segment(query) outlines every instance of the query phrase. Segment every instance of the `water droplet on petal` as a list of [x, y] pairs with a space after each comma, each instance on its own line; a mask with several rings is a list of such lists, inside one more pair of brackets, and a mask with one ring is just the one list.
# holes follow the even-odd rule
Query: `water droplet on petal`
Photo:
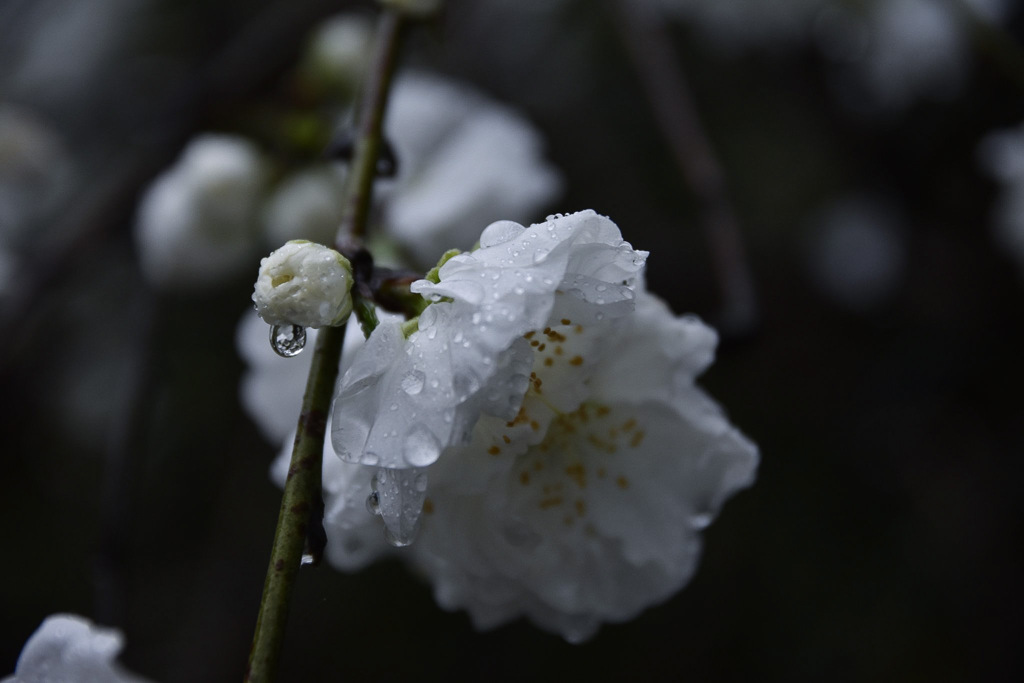
[[310, 565], [314, 564], [314, 556], [309, 553], [304, 553], [301, 557], [301, 562], [300, 560], [301, 565]]
[[403, 444], [403, 457], [408, 464], [417, 467], [425, 467], [436, 461], [441, 449], [440, 444], [432, 432], [423, 425], [419, 424], [412, 427], [406, 434]]
[[411, 370], [405, 374], [402, 378], [400, 385], [403, 391], [410, 395], [416, 395], [420, 393], [424, 387], [425, 381], [425, 375], [422, 371], [416, 370]]
[[543, 262], [547, 257], [550, 252], [548, 249], [542, 249], [544, 248], [535, 250], [533, 257], [533, 263], [537, 264]]
[[273, 350], [279, 355], [286, 358], [294, 357], [302, 351], [306, 343], [306, 333], [304, 327], [297, 325], [273, 325], [270, 331], [270, 342]]
[[506, 220], [493, 223], [486, 227], [481, 234], [480, 239], [480, 246], [484, 248], [493, 246], [507, 242], [519, 236], [525, 229], [521, 224]]

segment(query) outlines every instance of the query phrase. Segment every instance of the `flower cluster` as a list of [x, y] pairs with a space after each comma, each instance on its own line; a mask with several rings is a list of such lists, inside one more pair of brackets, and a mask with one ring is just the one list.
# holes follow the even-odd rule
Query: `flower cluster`
[[[391, 94], [384, 129], [398, 160], [396, 178], [380, 185], [377, 197], [380, 221], [373, 233], [394, 241], [413, 264], [427, 268], [450, 246], [471, 247], [481, 226], [501, 218], [528, 221], [561, 190], [561, 177], [545, 159], [542, 137], [522, 115], [463, 85], [422, 73], [399, 75]], [[201, 135], [191, 142], [175, 165], [155, 180], [140, 203], [135, 230], [142, 270], [151, 283], [166, 289], [193, 289], [215, 285], [233, 276], [261, 250], [275, 249], [291, 239], [333, 244], [341, 218], [346, 168], [319, 159], [295, 164], [261, 153], [261, 144], [233, 134]], [[351, 96], [353, 72], [363, 72], [371, 26], [361, 17], [342, 16], [326, 22], [316, 34], [295, 77], [328, 100]], [[326, 118], [317, 122], [325, 137], [336, 122]], [[300, 160], [312, 153], [303, 148], [290, 155]], [[288, 147], [285, 141], [276, 141], [271, 147]]]
[[[480, 235], [479, 249], [450, 258], [438, 271], [437, 281], [421, 280], [412, 287], [431, 301], [407, 337], [399, 320], [385, 320], [353, 354], [340, 384], [330, 431], [341, 461], [326, 452], [323, 473], [329, 560], [341, 569], [355, 569], [416, 539], [401, 555], [433, 583], [438, 602], [448, 609], [466, 609], [481, 629], [523, 616], [576, 642], [591, 635], [602, 622], [624, 620], [681, 589], [694, 570], [700, 547], [699, 533], [729, 495], [752, 482], [758, 458], [756, 447], [729, 424], [722, 412], [693, 382], [712, 361], [716, 335], [695, 317], [676, 317], [643, 286], [644, 253], [631, 248], [611, 221], [588, 210], [528, 227], [505, 221], [491, 225]], [[283, 455], [274, 469], [279, 479], [286, 468]], [[383, 519], [390, 545], [383, 541], [378, 516]]]

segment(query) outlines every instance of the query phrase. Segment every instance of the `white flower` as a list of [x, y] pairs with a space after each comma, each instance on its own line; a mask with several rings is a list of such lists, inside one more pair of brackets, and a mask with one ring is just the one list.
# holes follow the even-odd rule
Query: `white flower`
[[242, 138], [223, 135], [203, 135], [192, 140], [175, 166], [156, 179], [141, 201], [135, 226], [135, 235], [143, 272], [150, 281], [159, 286], [193, 289], [212, 285], [240, 272], [249, 264], [260, 241], [257, 214], [265, 173], [263, 163], [255, 146]]
[[[431, 304], [435, 316], [406, 340], [395, 327], [378, 329], [356, 355], [337, 398], [332, 435], [342, 457], [378, 466], [324, 464], [329, 560], [338, 567], [354, 570], [388, 551], [362, 501], [371, 493], [394, 540], [404, 543], [416, 527], [404, 508], [423, 507], [422, 530], [403, 556], [433, 583], [438, 603], [449, 609], [466, 609], [481, 629], [523, 616], [574, 641], [589, 637], [603, 621], [622, 621], [679, 590], [692, 574], [699, 552], [699, 533], [727, 497], [753, 481], [758, 453], [693, 382], [712, 360], [716, 334], [695, 318], [675, 318], [661, 302], [643, 290], [640, 272], [645, 255], [622, 242], [614, 223], [589, 211], [525, 228], [506, 223], [487, 228], [478, 251], [456, 257], [440, 270], [440, 283], [419, 283], [420, 292], [451, 298]], [[464, 393], [454, 391], [457, 371], [477, 379]], [[502, 363], [507, 362], [530, 373], [522, 383]], [[430, 441], [430, 458], [415, 449]], [[447, 427], [461, 420], [469, 433]]]
[[[588, 210], [527, 228], [511, 222], [492, 223], [480, 237], [480, 249], [451, 258], [440, 270], [438, 285], [422, 279], [411, 288], [436, 301], [419, 317], [419, 329], [405, 339], [398, 323], [381, 324], [354, 357], [336, 398], [332, 437], [336, 451], [347, 461], [399, 470], [425, 467], [433, 463], [445, 448], [467, 442], [481, 414], [503, 421], [513, 419], [519, 411], [533, 362], [532, 336], [568, 317], [591, 332], [564, 349], [565, 359], [584, 363], [582, 352], [608, 327], [632, 310], [633, 284], [647, 254], [633, 250], [611, 221]], [[422, 499], [418, 471], [383, 476], [403, 496]], [[412, 532], [406, 509], [393, 519], [387, 515], [392, 498], [381, 490], [382, 508], [389, 530], [398, 539]], [[419, 511], [414, 499], [412, 517]], [[570, 402], [574, 388], [567, 389]]]
[[527, 221], [561, 191], [562, 181], [556, 170], [544, 160], [542, 139], [522, 116], [466, 87], [445, 80], [420, 74], [398, 78], [389, 103], [385, 128], [398, 157], [398, 176], [391, 192], [385, 192], [384, 221], [387, 232], [404, 245], [418, 264], [428, 268], [449, 248], [469, 249], [475, 241], [481, 226], [500, 219]]
[[144, 683], [145, 679], [125, 671], [114, 661], [123, 647], [123, 636], [117, 630], [97, 627], [85, 618], [68, 614], [57, 614], [46, 618], [40, 627], [27, 641], [19, 657], [14, 674], [4, 679], [1, 683]]
[[351, 288], [353, 280], [351, 265], [345, 257], [331, 248], [303, 240], [295, 240], [287, 243], [261, 260], [259, 274], [252, 297], [258, 314], [269, 325], [291, 324], [314, 328], [339, 325], [345, 322], [352, 310]]

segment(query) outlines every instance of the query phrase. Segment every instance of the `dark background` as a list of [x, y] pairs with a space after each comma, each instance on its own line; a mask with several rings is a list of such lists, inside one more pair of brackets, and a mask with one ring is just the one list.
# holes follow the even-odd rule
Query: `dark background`
[[[833, 70], [811, 44], [727, 56], [705, 48], [689, 27], [670, 28], [708, 134], [726, 170], [759, 300], [759, 324], [723, 335], [718, 360], [701, 382], [762, 450], [758, 482], [731, 501], [708, 531], [700, 569], [685, 591], [627, 624], [607, 625], [585, 645], [573, 646], [521, 622], [476, 635], [465, 615], [437, 609], [428, 587], [391, 562], [348, 576], [326, 567], [301, 572], [283, 659], [283, 680], [632, 678], [706, 680], [1011, 680], [1020, 676], [1021, 481], [1024, 474], [1024, 271], [993, 242], [989, 218], [998, 187], [979, 170], [975, 149], [986, 133], [1024, 120], [1020, 73], [977, 42], [969, 79], [957, 98], [872, 114], [854, 112], [837, 98]], [[265, 474], [277, 447], [264, 442], [238, 405], [234, 327], [252, 292], [249, 277], [190, 297], [153, 292], [144, 284], [133, 254], [131, 227], [137, 195], [197, 131], [223, 129], [267, 99], [280, 98], [280, 79], [296, 58], [309, 29], [347, 2], [155, 2], [113, 33], [111, 53], [91, 81], [70, 92], [10, 88], [0, 80], [0, 99], [28, 104], [60, 130], [85, 179], [22, 247], [31, 272], [3, 297], [0, 511], [0, 674], [9, 673], [26, 638], [52, 612], [75, 612], [125, 631], [124, 664], [157, 682], [240, 680], [247, 656], [280, 496]], [[621, 43], [618, 25], [600, 3], [578, 2], [545, 14], [545, 25], [504, 3], [452, 2], [445, 15], [413, 33], [403, 61], [465, 80], [529, 116], [548, 139], [548, 156], [567, 178], [567, 192], [551, 211], [596, 210], [613, 218], [634, 246], [649, 250], [649, 285], [676, 309], [716, 321], [721, 304], [695, 200], [673, 162]], [[813, 275], [814, 215], [850, 193], [881, 197], [898, 212], [904, 259], [894, 286], [871, 305], [851, 308], [830, 297]], [[65, 2], [1, 3], [0, 56], [30, 38], [38, 17], [67, 10]], [[1003, 37], [1022, 36], [1019, 11]]]

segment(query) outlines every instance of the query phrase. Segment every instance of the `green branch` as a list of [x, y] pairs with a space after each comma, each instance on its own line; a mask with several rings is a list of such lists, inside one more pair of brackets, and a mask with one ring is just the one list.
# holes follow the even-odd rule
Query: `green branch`
[[[344, 327], [323, 328], [318, 336], [297, 429], [288, 476], [285, 486], [245, 680], [263, 683], [276, 680], [292, 592], [309, 531], [322, 528], [322, 460], [327, 420], [341, 356]], [[404, 22], [397, 12], [387, 11], [381, 17], [372, 69], [362, 101], [355, 146], [345, 197], [345, 210], [338, 238], [339, 247], [357, 248], [365, 231], [378, 155], [381, 145], [381, 127]]]

